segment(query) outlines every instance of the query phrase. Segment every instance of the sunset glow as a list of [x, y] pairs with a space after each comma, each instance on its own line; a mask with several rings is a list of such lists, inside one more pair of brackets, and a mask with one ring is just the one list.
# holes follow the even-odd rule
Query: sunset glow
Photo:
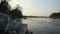
[[11, 8], [15, 8], [17, 6], [15, 5], [20, 5], [23, 9], [23, 14], [26, 15], [30, 15], [43, 16], [48, 16], [53, 13], [56, 12], [60, 12], [60, 0], [13, 0], [8, 3], [13, 7]]
[[11, 0], [13, 1], [9, 1], [9, 5], [10, 4], [12, 8], [15, 8], [17, 4], [18, 6], [20, 2], [20, 0]]

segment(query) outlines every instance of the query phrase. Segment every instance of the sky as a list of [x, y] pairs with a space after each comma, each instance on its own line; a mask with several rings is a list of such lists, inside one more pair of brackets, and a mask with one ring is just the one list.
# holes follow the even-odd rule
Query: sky
[[60, 0], [14, 0], [9, 2], [12, 7], [13, 7], [18, 4], [24, 9], [22, 11], [23, 15], [32, 16], [51, 16], [49, 15], [56, 12], [60, 12]]

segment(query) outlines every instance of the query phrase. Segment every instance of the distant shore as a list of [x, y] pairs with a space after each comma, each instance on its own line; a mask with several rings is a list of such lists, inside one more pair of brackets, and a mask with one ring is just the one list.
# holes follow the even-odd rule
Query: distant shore
[[60, 13], [52, 13], [50, 16], [50, 18], [56, 19], [60, 19]]
[[23, 16], [23, 18], [48, 18], [50, 17], [42, 16]]

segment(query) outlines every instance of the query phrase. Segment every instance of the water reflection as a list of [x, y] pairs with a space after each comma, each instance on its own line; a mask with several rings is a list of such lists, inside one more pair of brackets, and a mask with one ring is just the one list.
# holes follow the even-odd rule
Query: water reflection
[[33, 31], [34, 34], [60, 34], [60, 19], [56, 19], [44, 18], [29, 18], [25, 20], [22, 20], [22, 23], [28, 24], [28, 26], [29, 30]]

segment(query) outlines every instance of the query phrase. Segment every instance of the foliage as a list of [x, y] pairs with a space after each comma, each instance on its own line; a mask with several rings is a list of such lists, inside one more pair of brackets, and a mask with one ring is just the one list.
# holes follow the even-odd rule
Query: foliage
[[22, 18], [23, 15], [22, 14], [21, 10], [17, 9], [19, 8], [17, 6], [16, 9], [11, 10], [11, 7], [6, 0], [5, 0], [1, 2], [0, 7], [0, 13], [4, 13], [9, 15], [10, 17], [15, 18]]

